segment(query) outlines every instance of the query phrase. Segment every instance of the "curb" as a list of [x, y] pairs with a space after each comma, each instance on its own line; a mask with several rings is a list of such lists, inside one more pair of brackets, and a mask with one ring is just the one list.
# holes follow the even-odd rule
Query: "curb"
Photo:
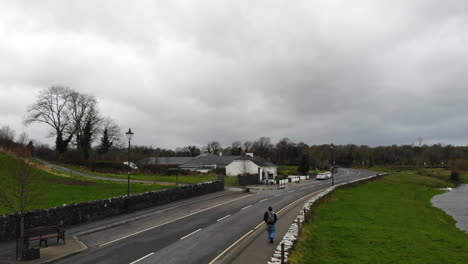
[[[387, 173], [382, 173], [348, 182], [339, 184], [328, 188], [316, 195], [310, 198], [304, 205], [302, 209], [296, 219], [290, 227], [277, 247], [273, 255], [267, 263], [268, 264], [273, 264], [288, 263], [288, 257], [292, 251], [293, 245], [297, 241], [299, 234], [299, 229], [304, 223], [307, 216], [305, 215], [304, 211], [310, 211], [314, 204], [314, 203], [333, 192], [336, 189], [359, 182], [368, 180], [389, 174]], [[284, 244], [284, 262], [281, 262], [282, 250], [281, 244]]]

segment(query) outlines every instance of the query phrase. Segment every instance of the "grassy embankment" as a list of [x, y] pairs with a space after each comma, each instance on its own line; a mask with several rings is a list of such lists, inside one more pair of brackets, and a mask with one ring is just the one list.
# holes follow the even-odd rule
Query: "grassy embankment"
[[[108, 181], [85, 179], [78, 177], [69, 177], [56, 175], [36, 168], [31, 168], [31, 172], [34, 177], [33, 183], [38, 194], [34, 200], [28, 208], [28, 210], [46, 208], [85, 201], [102, 199], [124, 195], [127, 193], [127, 184]], [[7, 178], [14, 174], [17, 163], [14, 158], [2, 152], [0, 152], [0, 187], [0, 192], [4, 192], [3, 188], [8, 188], [7, 183]], [[132, 183], [130, 187], [131, 193], [138, 193], [163, 189], [171, 187], [154, 184], [146, 184]], [[0, 203], [0, 215], [11, 213], [13, 212]]]
[[400, 173], [386, 176], [381, 179], [351, 188], [345, 188], [336, 191], [313, 211], [312, 221], [306, 224], [302, 234], [290, 259], [290, 263], [403, 263], [466, 263], [468, 256], [468, 235], [456, 228], [454, 219], [441, 210], [432, 206], [430, 200], [433, 196], [443, 192], [434, 188], [454, 186], [446, 181], [448, 176], [433, 177], [416, 174]]
[[[165, 176], [167, 175], [149, 174], [145, 174], [133, 173], [131, 175], [131, 179], [140, 180], [150, 181], [155, 182], [171, 182], [175, 183], [175, 182], [192, 184], [195, 183], [200, 183], [210, 181], [214, 181], [218, 179], [218, 176], [214, 174], [194, 175], [186, 175], [188, 176], [180, 175], [178, 176], [174, 175]], [[79, 167], [66, 164], [61, 164], [61, 166], [77, 171], [89, 174], [113, 178], [120, 178], [127, 179], [127, 173], [117, 174], [119, 173], [104, 173], [94, 172], [82, 167]]]

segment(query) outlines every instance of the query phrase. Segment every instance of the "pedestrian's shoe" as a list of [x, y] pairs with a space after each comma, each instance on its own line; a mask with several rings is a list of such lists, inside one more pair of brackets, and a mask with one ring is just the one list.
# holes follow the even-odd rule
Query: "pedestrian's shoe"
[[270, 238], [270, 243], [273, 243], [273, 238]]

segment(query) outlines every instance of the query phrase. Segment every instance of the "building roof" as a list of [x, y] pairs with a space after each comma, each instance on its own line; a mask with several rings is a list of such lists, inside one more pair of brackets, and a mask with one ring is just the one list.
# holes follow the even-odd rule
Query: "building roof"
[[278, 166], [267, 160], [261, 157], [257, 156], [252, 157], [248, 155], [244, 155], [235, 160], [249, 160], [256, 164], [257, 166], [264, 167], [278, 167]]
[[241, 156], [221, 156], [210, 154], [201, 154], [193, 159], [181, 165], [181, 167], [186, 168], [191, 168], [200, 167], [200, 165], [206, 166], [207, 165], [214, 165], [222, 167], [226, 166], [232, 162], [234, 160], [240, 157]]
[[202, 166], [216, 165], [218, 167], [224, 167], [230, 164], [235, 160], [250, 160], [258, 166], [263, 167], [279, 167], [267, 160], [260, 157], [252, 157], [247, 155], [241, 156], [221, 156], [210, 154], [202, 154], [187, 162], [181, 165], [182, 168], [196, 168]]
[[144, 159], [140, 161], [140, 164], [149, 165], [180, 165], [190, 161], [194, 159], [196, 157], [150, 157]]

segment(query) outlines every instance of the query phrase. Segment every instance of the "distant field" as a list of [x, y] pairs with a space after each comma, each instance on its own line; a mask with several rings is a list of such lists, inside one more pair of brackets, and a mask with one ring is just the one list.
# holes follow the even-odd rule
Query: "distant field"
[[[141, 180], [157, 182], [170, 182], [189, 183], [200, 183], [204, 182], [217, 180], [218, 176], [215, 174], [209, 174], [188, 176], [178, 175], [178, 179], [176, 175], [165, 176], [167, 175], [149, 174], [131, 174], [131, 178], [137, 180]], [[87, 169], [80, 167], [70, 165], [66, 164], [59, 164], [62, 166], [67, 168], [85, 173], [102, 176], [114, 178], [120, 178], [127, 179], [127, 173], [120, 174], [116, 173], [105, 173], [93, 172]]]
[[[278, 168], [278, 174], [283, 173], [281, 174], [288, 175], [297, 175], [298, 173], [297, 168], [298, 170], [298, 166], [281, 166], [279, 167]], [[309, 170], [309, 173], [313, 173], [324, 172], [324, 170]]]
[[[382, 172], [399, 173], [405, 172], [406, 173], [416, 173], [420, 175], [428, 176], [440, 179], [446, 181], [448, 181], [450, 178], [451, 171], [445, 168], [417, 168], [413, 166], [375, 166], [369, 169], [376, 171]], [[460, 171], [460, 177], [461, 183], [468, 183], [468, 172]]]
[[[75, 177], [66, 177], [58, 176], [33, 167], [32, 172], [35, 178], [35, 185], [38, 192], [37, 197], [28, 209], [33, 209], [46, 208], [84, 201], [102, 199], [124, 195], [127, 193], [127, 183], [118, 183], [110, 181], [91, 180]], [[0, 182], [4, 183], [9, 176], [16, 171], [14, 167], [16, 163], [12, 157], [0, 152]], [[163, 189], [172, 187], [153, 184], [146, 184], [132, 183], [130, 187], [132, 193], [138, 193]], [[0, 204], [0, 215], [13, 212]], [[6, 188], [5, 184], [0, 184], [0, 191], [5, 191], [1, 188]]]
[[445, 187], [450, 184], [440, 179], [414, 174], [401, 174], [387, 175], [382, 179], [352, 188], [339, 189], [313, 211], [312, 222], [307, 223], [289, 261], [294, 264], [319, 263], [323, 264], [340, 263], [419, 263], [423, 264], [432, 263], [436, 264], [445, 263], [467, 263], [468, 255], [468, 234], [456, 229], [454, 219], [441, 210], [432, 206], [430, 200], [433, 196], [442, 192], [436, 187]]

